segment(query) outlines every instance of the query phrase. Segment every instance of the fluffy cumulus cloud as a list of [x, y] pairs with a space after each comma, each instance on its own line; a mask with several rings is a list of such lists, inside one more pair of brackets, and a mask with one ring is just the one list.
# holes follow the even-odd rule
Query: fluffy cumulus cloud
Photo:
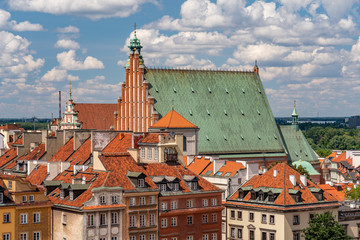
[[0, 29], [17, 31], [21, 32], [24, 31], [42, 31], [44, 30], [42, 25], [37, 23], [35, 24], [28, 21], [20, 22], [18, 24], [18, 22], [14, 20], [10, 20], [11, 18], [11, 14], [8, 12], [2, 9], [0, 9]]
[[62, 14], [67, 14], [79, 16], [83, 16], [94, 20], [102, 18], [115, 17], [127, 17], [137, 12], [141, 5], [148, 2], [157, 3], [155, 0], [128, 0], [124, 1], [104, 0], [100, 1], [96, 0], [65, 0], [57, 1], [39, 0], [35, 1], [31, 0], [8, 0], [8, 4], [10, 8], [14, 10], [27, 11], [34, 11], [47, 13], [59, 15]]
[[58, 48], [70, 49], [75, 50], [80, 48], [80, 47], [79, 43], [73, 40], [69, 39], [62, 39], [58, 40], [55, 44], [55, 47]]
[[104, 68], [104, 64], [99, 60], [91, 56], [87, 56], [84, 61], [78, 60], [76, 60], [76, 53], [73, 49], [68, 51], [57, 54], [57, 59], [61, 68], [67, 70], [79, 70], [98, 69], [102, 69]]

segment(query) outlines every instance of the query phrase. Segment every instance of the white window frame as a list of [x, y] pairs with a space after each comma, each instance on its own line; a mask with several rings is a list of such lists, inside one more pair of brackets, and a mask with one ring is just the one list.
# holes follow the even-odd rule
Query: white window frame
[[119, 202], [118, 196], [117, 195], [113, 195], [111, 196], [112, 204], [118, 204]]
[[11, 238], [11, 234], [9, 233], [3, 233], [3, 240], [10, 240]]
[[217, 213], [212, 213], [212, 222], [217, 222]]
[[107, 224], [107, 213], [100, 213], [99, 215], [100, 219], [99, 224], [100, 222], [100, 226], [106, 226]]
[[217, 233], [212, 233], [212, 240], [217, 240]]
[[27, 213], [23, 213], [21, 214], [20, 215], [20, 224], [27, 224], [28, 222], [28, 214]]
[[208, 214], [203, 214], [202, 217], [202, 223], [208, 223]]
[[162, 218], [161, 221], [161, 228], [166, 228], [167, 226], [167, 218]]
[[146, 215], [145, 214], [141, 214], [140, 217], [140, 227], [145, 227], [146, 225]]
[[167, 209], [167, 202], [161, 202], [161, 209], [162, 211], [166, 211]]
[[131, 197], [129, 200], [129, 205], [131, 206], [135, 206], [136, 204], [136, 198], [135, 197]]
[[178, 208], [177, 205], [178, 207], [178, 202], [176, 201], [171, 201], [171, 209], [177, 209]]
[[155, 214], [150, 214], [150, 222], [149, 220], [150, 226], [155, 226], [156, 224], [156, 218]]
[[146, 205], [146, 197], [140, 197], [140, 205]]
[[28, 240], [28, 234], [26, 233], [20, 233], [20, 240]]
[[155, 147], [154, 150], [154, 160], [159, 160], [159, 151], [158, 147]]
[[156, 198], [155, 196], [150, 196], [149, 204], [151, 205], [155, 204]]
[[193, 201], [191, 200], [187, 200], [186, 207], [189, 208], [193, 208]]
[[203, 199], [202, 201], [203, 207], [208, 207], [209, 203], [208, 205], [208, 199]]
[[177, 217], [172, 217], [171, 220], [171, 226], [177, 226]]
[[145, 147], [142, 147], [141, 150], [141, 158], [144, 159], [145, 159]]
[[119, 220], [118, 214], [119, 216], [118, 212], [111, 212], [111, 224], [114, 225], [119, 223], [118, 218]]
[[38, 232], [33, 232], [33, 240], [41, 240], [41, 233], [37, 231]]
[[129, 226], [132, 227], [136, 227], [136, 215], [130, 215], [129, 218]]
[[33, 214], [34, 220], [33, 218], [34, 222], [35, 223], [40, 223], [41, 219], [41, 217], [40, 212], [36, 212]]
[[217, 199], [216, 198], [212, 198], [211, 200], [212, 206], [217, 206]]
[[95, 225], [95, 215], [93, 214], [88, 214], [88, 227], [94, 227]]
[[205, 240], [209, 240], [209, 235], [207, 234], [203, 234], [203, 238], [201, 239]]
[[149, 147], [148, 148], [147, 155], [147, 159], [150, 160], [152, 160], [152, 152], [153, 148]]

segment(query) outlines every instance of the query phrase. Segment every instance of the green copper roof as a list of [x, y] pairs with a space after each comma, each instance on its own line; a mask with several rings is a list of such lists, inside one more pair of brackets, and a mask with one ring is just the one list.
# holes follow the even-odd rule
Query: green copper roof
[[128, 46], [131, 51], [134, 51], [136, 49], [137, 51], [138, 49], [139, 55], [142, 47], [140, 43], [140, 41], [137, 37], [136, 35], [136, 31], [134, 32], [134, 36], [131, 40], [130, 38], [130, 45]]
[[310, 175], [320, 175], [320, 173], [314, 169], [314, 168], [311, 163], [307, 162], [308, 161], [299, 160], [294, 162], [293, 161], [292, 165], [298, 167], [299, 165], [303, 167]]
[[303, 134], [302, 131], [296, 131], [292, 125], [281, 125], [283, 126], [279, 126], [282, 137], [283, 142], [286, 149], [288, 153], [288, 160], [289, 162], [293, 162], [297, 161], [301, 159], [304, 161], [312, 162], [316, 162], [319, 160], [318, 159], [315, 153], [309, 144], [307, 140]]
[[199, 135], [199, 154], [250, 153], [267, 153], [272, 152], [283, 153], [284, 149], [281, 141], [279, 132], [277, 127], [260, 79], [256, 73], [252, 72], [228, 71], [196, 70], [156, 69], [147, 69], [146, 79], [150, 84], [150, 95], [155, 98], [155, 108], [161, 118], [171, 110], [172, 104], [177, 112], [194, 124], [200, 128]]

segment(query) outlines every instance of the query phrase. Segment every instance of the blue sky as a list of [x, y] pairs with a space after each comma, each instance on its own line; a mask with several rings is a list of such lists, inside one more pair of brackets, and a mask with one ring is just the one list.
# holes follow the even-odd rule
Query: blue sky
[[125, 1], [107, 0], [59, 0], [55, 1], [41, 0], [3, 0], [0, 5], [0, 117], [45, 117], [58, 116], [58, 90], [63, 92], [63, 106], [68, 96], [69, 80], [73, 81], [73, 96], [76, 102], [115, 103], [121, 92], [120, 84], [124, 79], [124, 67], [128, 52], [127, 46], [135, 21], [138, 27], [137, 35], [144, 47], [142, 53], [146, 66], [155, 66], [251, 70], [256, 59], [260, 68], [260, 75], [275, 116], [290, 116], [295, 98], [300, 116], [347, 116], [360, 114], [360, 45], [359, 34], [360, 4], [355, 0], [289, 0], [267, 1], [223, 0], [214, 1], [204, 0], [171, 1], [159, 0], [129, 0]]

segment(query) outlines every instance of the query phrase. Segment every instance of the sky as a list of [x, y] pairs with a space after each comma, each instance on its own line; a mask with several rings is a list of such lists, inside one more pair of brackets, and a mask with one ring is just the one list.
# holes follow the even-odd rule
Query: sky
[[58, 91], [62, 91], [62, 109], [69, 94], [69, 81], [72, 81], [72, 94], [75, 102], [88, 103], [116, 103], [121, 93], [121, 84], [125, 76], [124, 68], [129, 51], [127, 47], [136, 21], [137, 35], [143, 47], [142, 52], [146, 67], [180, 67], [200, 69], [223, 69], [252, 70], [256, 59], [260, 70], [260, 75], [275, 118], [291, 116], [295, 98], [299, 117], [350, 116], [360, 114], [360, 2], [355, 0], [280, 0], [276, 1], [242, 0], [192, 0], [180, 1], [158, 0], [55, 0], [1, 0], [0, 5], [0, 118], [11, 118], [28, 117], [49, 118], [58, 116]]

